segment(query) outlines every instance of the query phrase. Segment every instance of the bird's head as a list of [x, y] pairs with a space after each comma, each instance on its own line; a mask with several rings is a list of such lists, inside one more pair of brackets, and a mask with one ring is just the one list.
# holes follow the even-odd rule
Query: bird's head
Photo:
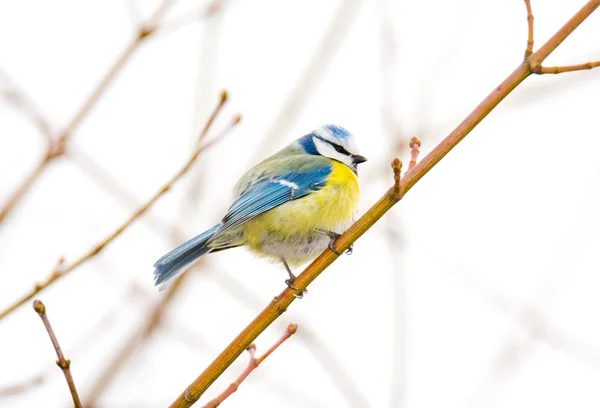
[[312, 132], [299, 139], [299, 143], [305, 151], [310, 154], [321, 155], [343, 163], [349, 167], [356, 173], [358, 164], [365, 162], [367, 159], [359, 154], [359, 150], [353, 135], [347, 130], [340, 126], [330, 124], [319, 127]]

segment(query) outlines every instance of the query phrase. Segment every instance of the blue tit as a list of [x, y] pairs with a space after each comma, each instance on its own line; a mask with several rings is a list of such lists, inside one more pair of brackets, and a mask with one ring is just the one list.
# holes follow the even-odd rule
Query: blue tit
[[219, 223], [210, 229], [180, 245], [159, 259], [154, 265], [155, 283], [161, 290], [192, 266], [198, 259], [206, 254], [244, 245], [257, 255], [279, 262], [284, 266], [289, 276], [285, 283], [293, 289], [292, 282], [296, 279], [289, 266], [299, 266], [312, 260], [329, 246], [334, 252], [333, 241], [353, 223], [359, 199], [359, 185], [356, 166], [367, 159], [360, 155], [353, 135], [344, 128], [334, 125], [325, 125], [302, 137], [250, 169], [239, 180], [234, 188], [235, 200]]

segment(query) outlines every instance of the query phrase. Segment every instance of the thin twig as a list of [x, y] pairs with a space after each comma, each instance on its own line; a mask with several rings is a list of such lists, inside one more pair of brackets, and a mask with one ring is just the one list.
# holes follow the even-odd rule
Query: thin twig
[[40, 317], [48, 333], [55, 350], [58, 357], [57, 365], [61, 368], [65, 377], [71, 394], [73, 399], [74, 406], [77, 408], [84, 408], [80, 400], [70, 369], [71, 362], [65, 358], [52, 327], [47, 316], [45, 306], [41, 301], [36, 299], [33, 303], [33, 308]]
[[173, 18], [168, 20], [163, 21], [158, 29], [162, 33], [172, 30], [178, 29], [190, 24], [196, 23], [204, 18], [209, 18], [222, 11], [228, 0], [213, 0], [206, 6], [201, 9], [190, 12]]
[[[88, 408], [92, 408], [102, 396], [112, 385], [121, 370], [128, 366], [132, 355], [146, 345], [146, 341], [158, 327], [163, 326], [163, 319], [169, 307], [183, 291], [185, 284], [189, 282], [192, 275], [190, 271], [167, 288], [165, 296], [150, 306], [150, 311], [145, 314], [145, 321], [136, 327], [128, 334], [128, 338], [109, 361], [97, 377], [96, 383], [91, 386], [91, 391], [84, 399]], [[188, 176], [186, 197], [182, 198], [181, 209], [177, 211], [178, 219], [172, 226], [162, 225], [158, 233], [163, 237], [172, 236], [174, 247], [184, 240], [183, 227], [189, 225], [190, 218], [186, 211], [186, 203], [194, 208], [198, 208], [195, 202], [199, 196], [200, 179], [207, 172], [197, 171]], [[122, 201], [132, 201], [131, 196], [125, 187], [100, 166], [95, 166], [94, 171], [94, 176], [101, 186], [107, 188]], [[194, 19], [186, 22], [195, 22], [202, 17], [214, 14], [224, 5], [224, 0], [214, 0], [209, 6], [203, 6], [206, 10], [187, 14], [182, 18], [191, 17]], [[207, 121], [204, 113], [200, 112], [204, 125], [203, 131], [196, 138], [194, 147], [203, 142], [218, 113], [214, 110]], [[161, 21], [160, 30], [178, 28], [187, 21], [178, 18]], [[205, 50], [202, 46], [201, 53], [204, 61], [203, 68], [208, 68], [207, 72], [212, 73], [209, 68], [214, 65], [207, 59]], [[212, 99], [208, 99], [213, 92], [207, 92], [207, 87], [201, 87], [205, 105], [212, 104]], [[208, 34], [205, 38], [205, 44], [213, 45], [217, 43], [218, 36]], [[206, 263], [201, 260], [193, 266], [192, 270], [200, 270]], [[207, 30], [213, 29], [216, 24], [207, 24]], [[88, 166], [89, 162], [85, 160], [80, 166]], [[197, 113], [202, 109], [194, 109]]]
[[266, 132], [262, 142], [255, 151], [261, 154], [280, 138], [299, 115], [326, 72], [329, 65], [343, 41], [347, 38], [345, 34], [348, 26], [352, 24], [358, 14], [359, 7], [361, 4], [361, 0], [348, 0], [340, 3], [330, 24], [306, 66], [295, 84], [286, 101], [279, 105], [281, 107], [272, 124]]
[[15, 396], [28, 391], [35, 387], [42, 385], [46, 379], [44, 374], [38, 374], [33, 377], [14, 383], [10, 385], [6, 385], [0, 386], [0, 398]]
[[548, 67], [541, 67], [534, 73], [539, 74], [558, 74], [566, 72], [570, 72], [584, 70], [589, 70], [600, 66], [600, 61], [593, 62], [589, 62], [581, 64], [573, 65], [562, 66]]
[[67, 143], [71, 136], [110, 86], [134, 53], [149, 35], [154, 32], [154, 27], [159, 19], [167, 12], [168, 8], [172, 6], [175, 0], [164, 0], [158, 7], [146, 23], [141, 26], [136, 36], [127, 46], [115, 62], [107, 72], [56, 138], [49, 141], [46, 153], [43, 158], [29, 175], [25, 179], [6, 201], [5, 205], [0, 211], [0, 223], [5, 220], [8, 215], [21, 200], [30, 188], [32, 187], [48, 165], [56, 158], [63, 156], [66, 151]]
[[[29, 300], [33, 298], [36, 294], [71, 272], [97, 255], [135, 221], [143, 215], [163, 195], [192, 167], [199, 155], [212, 146], [223, 139], [233, 127], [239, 123], [241, 116], [237, 114], [226, 129], [220, 134], [212, 140], [197, 147], [193, 153], [180, 170], [164, 185], [144, 204], [135, 212], [121, 225], [107, 237], [77, 260], [64, 268], [51, 274], [44, 282], [36, 284], [33, 289], [0, 313], [0, 320], [8, 315]], [[220, 111], [227, 98], [226, 93], [223, 92], [221, 100], [215, 109]]]
[[[91, 179], [94, 183], [102, 188], [120, 203], [128, 212], [140, 206], [141, 202], [129, 188], [123, 184], [121, 180], [109, 173], [96, 159], [86, 152], [74, 146], [68, 153], [69, 157], [71, 163], [79, 167], [80, 171]], [[170, 232], [170, 226], [164, 221], [151, 213], [146, 215], [144, 222], [149, 226], [152, 231], [160, 237], [163, 237]]]
[[[457, 145], [509, 94], [524, 80], [532, 74], [532, 61], [539, 64], [553, 51], [600, 5], [600, 0], [590, 0], [547, 42], [527, 60], [523, 62], [497, 87], [438, 145], [421, 161], [399, 181], [400, 164], [399, 160], [394, 160], [395, 184], [390, 190], [336, 241], [335, 250], [341, 254], [371, 227], [390, 209], [423, 177]], [[272, 301], [225, 349], [180, 395], [171, 405], [171, 408], [183, 408], [192, 406], [213, 382], [220, 376], [251, 343], [260, 334], [284, 312], [295, 299], [294, 291], [287, 287], [280, 295], [275, 297]], [[299, 294], [330, 265], [338, 258], [337, 254], [327, 249], [310, 264], [297, 278], [294, 282]]]
[[534, 39], [534, 17], [532, 11], [530, 0], [524, 0], [525, 2], [527, 12], [528, 32], [528, 36], [527, 45], [525, 53], [525, 58], [529, 57], [533, 53]]
[[5, 87], [6, 88], [3, 93], [6, 100], [11, 103], [14, 107], [18, 109], [34, 123], [45, 140], [47, 144], [52, 143], [52, 127], [50, 122], [30, 96], [22, 88], [17, 85], [16, 81], [3, 70], [0, 68], [0, 79], [4, 77]]
[[280, 339], [267, 350], [261, 357], [257, 358], [255, 357], [256, 347], [253, 343], [246, 349], [250, 355], [250, 360], [247, 367], [237, 379], [233, 382], [220, 394], [215, 398], [202, 407], [205, 408], [216, 408], [225, 400], [235, 392], [236, 392], [242, 382], [275, 350], [295, 333], [296, 333], [298, 326], [295, 324], [290, 324]]
[[419, 153], [419, 149], [421, 145], [421, 141], [418, 137], [414, 137], [410, 139], [409, 146], [411, 149], [411, 159], [409, 163], [408, 170], [409, 171], [413, 169], [416, 166]]
[[87, 397], [85, 406], [88, 408], [93, 408], [99, 398], [115, 379], [118, 373], [141, 343], [148, 338], [161, 323], [163, 319], [166, 307], [175, 297], [180, 291], [187, 279], [191, 275], [189, 271], [168, 287], [165, 294], [161, 299], [152, 309], [147, 320], [125, 343], [118, 352], [114, 353], [110, 360], [109, 364], [98, 377], [98, 380]]

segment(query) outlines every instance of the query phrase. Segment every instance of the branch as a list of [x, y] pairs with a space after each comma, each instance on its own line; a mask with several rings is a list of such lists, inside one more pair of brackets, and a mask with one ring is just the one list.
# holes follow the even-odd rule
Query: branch
[[[4, 206], [0, 211], [0, 223], [5, 219], [33, 185], [48, 165], [56, 158], [63, 156], [66, 151], [67, 142], [72, 134], [79, 126], [99, 100], [118, 75], [134, 53], [149, 35], [153, 33], [157, 20], [161, 18], [173, 4], [175, 0], [163, 0], [146, 23], [141, 26], [136, 37], [131, 41], [121, 54], [117, 60], [107, 72], [61, 132], [56, 139], [49, 140], [46, 153], [42, 159], [33, 170], [7, 200]], [[39, 117], [36, 123], [40, 124]]]
[[70, 360], [65, 359], [55, 334], [47, 316], [45, 305], [39, 300], [35, 300], [33, 303], [33, 308], [40, 317], [48, 333], [55, 350], [58, 357], [57, 365], [62, 369], [65, 377], [76, 408], [83, 408], [83, 406], [78, 395], [70, 369]]
[[[532, 73], [541, 74], [543, 69], [542, 66], [543, 61], [591, 14], [600, 6], [600, 0], [590, 0], [560, 29], [536, 52], [525, 58], [526, 64], [527, 62]], [[588, 69], [593, 68], [593, 66], [589, 68], [578, 68], [581, 69]]]
[[[221, 140], [241, 120], [241, 116], [236, 115], [228, 127], [214, 139], [198, 146], [182, 168], [143, 205], [112, 233], [98, 244], [77, 260], [64, 268], [57, 268], [44, 282], [36, 284], [33, 289], [0, 313], [0, 320], [4, 318], [26, 302], [31, 299], [39, 292], [65, 276], [100, 253], [104, 248], [116, 238], [135, 221], [148, 211], [148, 209], [178, 181], [192, 166], [200, 154]], [[220, 111], [227, 99], [227, 93], [223, 92], [220, 101], [204, 129], [203, 132], [207, 132], [214, 118]]]
[[524, 0], [525, 2], [527, 12], [528, 32], [528, 38], [527, 45], [525, 53], [525, 58], [529, 57], [533, 53], [534, 39], [534, 17], [532, 11], [530, 0]]
[[[400, 161], [396, 158], [393, 164], [395, 183], [374, 206], [370, 209], [340, 237], [336, 241], [336, 250], [341, 254], [371, 227], [392, 207], [426, 174], [444, 157], [513, 90], [532, 73], [531, 61], [541, 62], [565, 40], [600, 4], [600, 0], [591, 0], [580, 10], [550, 39], [536, 52], [531, 55], [529, 60], [524, 61], [497, 87], [438, 145], [419, 163], [399, 181]], [[180, 408], [189, 407], [195, 403], [206, 390], [260, 334], [284, 312], [295, 299], [294, 292], [287, 287], [280, 295], [275, 297], [271, 302], [186, 389], [171, 405], [171, 408]], [[328, 248], [308, 266], [297, 278], [294, 283], [300, 293], [330, 265], [337, 259], [337, 255]]]
[[295, 333], [296, 333], [298, 326], [295, 324], [289, 324], [285, 332], [277, 342], [273, 345], [259, 358], [255, 358], [256, 348], [255, 344], [250, 344], [246, 350], [250, 353], [250, 360], [248, 366], [236, 380], [232, 383], [220, 394], [215, 398], [202, 407], [205, 408], [216, 408], [225, 400], [235, 392], [236, 392], [242, 382], [275, 350]]
[[584, 70], [589, 70], [600, 66], [600, 61], [593, 62], [589, 62], [581, 64], [573, 65], [562, 66], [548, 67], [538, 67], [540, 68], [533, 73], [540, 74], [558, 74], [566, 72], [570, 72]]

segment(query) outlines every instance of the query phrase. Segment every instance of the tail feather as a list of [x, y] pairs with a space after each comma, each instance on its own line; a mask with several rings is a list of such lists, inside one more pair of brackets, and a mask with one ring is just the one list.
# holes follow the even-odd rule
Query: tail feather
[[205, 246], [222, 224], [217, 225], [201, 234], [185, 242], [163, 256], [154, 265], [155, 269], [154, 273], [155, 281], [155, 285], [159, 287], [159, 290], [163, 290], [178, 277], [190, 268], [194, 264], [196, 260], [208, 253], [213, 249]]

